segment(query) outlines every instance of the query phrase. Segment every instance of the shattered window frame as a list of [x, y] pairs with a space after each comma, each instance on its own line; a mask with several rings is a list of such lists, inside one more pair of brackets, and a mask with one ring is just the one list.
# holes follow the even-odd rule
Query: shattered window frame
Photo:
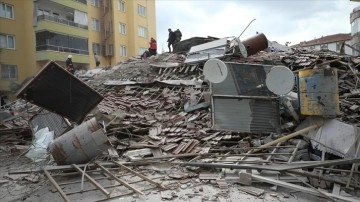
[[1, 64], [1, 79], [6, 80], [17, 80], [18, 75], [17, 74], [17, 65], [5, 64]]
[[125, 57], [127, 57], [127, 47], [125, 45], [121, 45], [120, 48], [120, 56]]
[[14, 6], [12, 5], [0, 2], [0, 17], [3, 18], [10, 19], [14, 19]]
[[15, 36], [6, 34], [0, 34], [0, 49], [8, 49], [15, 50], [16, 48], [16, 43]]
[[100, 21], [97, 19], [96, 18], [92, 18], [92, 30], [99, 32], [100, 32]]
[[118, 0], [118, 10], [121, 12], [125, 13], [126, 12], [126, 8], [125, 3], [123, 0]]
[[138, 26], [138, 36], [145, 38], [147, 38], [147, 33], [148, 35], [147, 31], [147, 28], [146, 27]]
[[126, 24], [125, 23], [121, 23], [120, 21], [119, 26], [119, 30], [120, 34], [126, 35]]
[[137, 6], [138, 15], [143, 16], [141, 17], [146, 17], [146, 7], [139, 4]]

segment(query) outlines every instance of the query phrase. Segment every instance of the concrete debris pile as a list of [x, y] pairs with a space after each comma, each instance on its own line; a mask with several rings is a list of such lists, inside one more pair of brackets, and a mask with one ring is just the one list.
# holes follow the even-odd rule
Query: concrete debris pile
[[[38, 183], [42, 172], [56, 189], [43, 195], [54, 200], [54, 192], [65, 201], [76, 201], [80, 199], [99, 201], [122, 197], [145, 200], [192, 200], [196, 201], [219, 200], [286, 200], [290, 198], [306, 201], [324, 200], [358, 201], [359, 177], [358, 167], [360, 142], [359, 129], [360, 93], [358, 89], [360, 58], [324, 51], [292, 50], [288, 52], [266, 52], [267, 40], [263, 33], [243, 41], [236, 38], [197, 38], [179, 43], [176, 47], [178, 53], [164, 53], [143, 60], [139, 57], [133, 57], [106, 70], [93, 70], [79, 74], [75, 77], [53, 62], [48, 62], [38, 75], [17, 93], [19, 101], [7, 105], [2, 111], [0, 123], [1, 146], [0, 150], [7, 153], [2, 160], [9, 165], [31, 161], [20, 156], [13, 162], [10, 157], [16, 154], [33, 153], [31, 163], [36, 167], [0, 168], [6, 188], [19, 186], [7, 176], [25, 174], [28, 183]], [[52, 135], [53, 141], [38, 133], [43, 129]], [[37, 154], [36, 146], [39, 139], [46, 143]], [[32, 144], [27, 136], [34, 134]], [[36, 196], [26, 195], [31, 200], [36, 200]], [[10, 195], [4, 199], [11, 199]]]

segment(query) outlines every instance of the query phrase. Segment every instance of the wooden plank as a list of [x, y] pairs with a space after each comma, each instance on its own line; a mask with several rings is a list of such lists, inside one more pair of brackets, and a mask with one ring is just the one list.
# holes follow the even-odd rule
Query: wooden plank
[[113, 163], [117, 165], [123, 169], [124, 169], [130, 172], [144, 180], [145, 180], [151, 183], [152, 184], [156, 185], [158, 188], [165, 189], [165, 187], [164, 187], [159, 183], [143, 175], [142, 174], [135, 171], [129, 168], [124, 165], [114, 161], [112, 161]]
[[44, 173], [50, 181], [60, 194], [61, 196], [64, 200], [64, 201], [69, 202], [70, 202], [70, 200], [67, 196], [63, 191], [61, 188], [50, 174], [46, 169], [43, 169]]
[[323, 121], [320, 121], [310, 126], [295, 132], [287, 135], [283, 137], [279, 138], [275, 140], [260, 146], [258, 149], [253, 150], [253, 152], [257, 152], [261, 150], [262, 149], [267, 147], [278, 143], [283, 142], [290, 139], [308, 132], [319, 127], [323, 125]]
[[105, 189], [96, 181], [90, 176], [86, 173], [80, 168], [77, 165], [73, 164], [72, 165], [79, 173], [84, 174], [85, 177], [99, 190], [108, 198], [110, 197], [110, 193]]
[[125, 186], [126, 187], [142, 195], [144, 195], [144, 193], [137, 189], [131, 186], [131, 185], [117, 177], [112, 173], [104, 167], [98, 163], [95, 162], [95, 165], [99, 167], [101, 169], [106, 173], [112, 177], [114, 179]]

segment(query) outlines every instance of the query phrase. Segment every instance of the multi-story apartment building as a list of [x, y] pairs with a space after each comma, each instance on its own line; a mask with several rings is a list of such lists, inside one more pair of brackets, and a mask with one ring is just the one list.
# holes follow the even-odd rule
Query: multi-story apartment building
[[0, 88], [0, 95], [9, 94], [16, 91], [25, 81], [33, 77], [40, 68], [50, 60], [55, 61], [61, 65], [65, 66], [65, 60], [71, 54], [75, 68], [90, 69], [96, 67], [94, 53], [100, 57], [101, 66], [113, 65], [131, 56], [141, 54], [149, 45], [149, 39], [156, 36], [155, 0], [149, 0], [0, 0], [0, 63], [1, 67]]
[[353, 50], [353, 55], [358, 56], [360, 56], [360, 51], [359, 53], [360, 47], [360, 6], [359, 6], [355, 8], [354, 8], [352, 13], [350, 14], [351, 32], [351, 45], [357, 50]]

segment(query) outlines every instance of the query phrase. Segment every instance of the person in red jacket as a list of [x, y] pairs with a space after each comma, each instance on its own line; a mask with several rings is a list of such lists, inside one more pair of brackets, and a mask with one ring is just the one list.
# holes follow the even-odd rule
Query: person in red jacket
[[158, 54], [157, 53], [157, 43], [156, 41], [152, 36], [151, 39], [149, 43], [150, 45], [149, 50], [150, 56]]

